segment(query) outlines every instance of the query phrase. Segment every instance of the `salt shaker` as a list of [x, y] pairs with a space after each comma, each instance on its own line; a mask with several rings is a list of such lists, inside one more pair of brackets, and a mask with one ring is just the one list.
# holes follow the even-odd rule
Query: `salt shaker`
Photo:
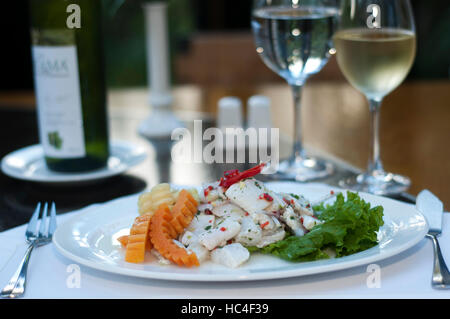
[[242, 103], [240, 99], [236, 97], [228, 96], [229, 97], [224, 97], [219, 100], [218, 105], [218, 115], [217, 122], [218, 128], [222, 130], [225, 134], [225, 128], [242, 128], [243, 126]]

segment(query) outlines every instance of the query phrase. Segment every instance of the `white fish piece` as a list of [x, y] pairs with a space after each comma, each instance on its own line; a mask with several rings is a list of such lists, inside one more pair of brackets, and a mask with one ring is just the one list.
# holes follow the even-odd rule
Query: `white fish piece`
[[268, 208], [264, 209], [269, 212], [279, 212], [283, 210], [288, 206], [281, 195], [275, 192], [269, 190], [268, 193], [273, 199], [273, 200]]
[[244, 215], [245, 212], [238, 206], [227, 201], [222, 205], [217, 206], [212, 209], [212, 213], [217, 216], [220, 217], [222, 217], [228, 214], [233, 213], [237, 213], [243, 215]]
[[200, 214], [196, 214], [186, 229], [186, 230], [191, 232], [197, 235], [204, 232], [206, 228], [209, 228], [214, 227], [215, 223], [215, 216], [211, 214], [206, 214], [202, 213]]
[[250, 255], [249, 251], [239, 243], [235, 243], [224, 246], [223, 248], [218, 248], [211, 252], [211, 258], [213, 262], [223, 265], [230, 268], [236, 268], [243, 264], [249, 259]]
[[223, 221], [220, 225], [218, 223], [216, 227], [199, 234], [199, 242], [209, 250], [213, 249], [224, 244], [224, 242], [228, 241], [234, 237], [240, 232], [241, 226], [239, 222], [229, 219]]
[[199, 263], [203, 263], [204, 262], [210, 258], [210, 251], [202, 245], [197, 241], [192, 241], [187, 247], [188, 251], [191, 251], [196, 254]]
[[247, 216], [242, 219], [241, 228], [240, 232], [239, 233], [235, 238], [236, 242], [251, 246], [257, 245], [260, 241], [262, 237], [262, 231], [260, 226], [256, 224], [250, 216]]
[[254, 222], [265, 230], [272, 230], [280, 226], [281, 226], [280, 223], [275, 223], [276, 218], [268, 215], [263, 211], [263, 212], [256, 213], [251, 216]]
[[303, 236], [305, 232], [299, 216], [295, 213], [292, 207], [288, 206], [284, 211], [282, 215], [282, 219], [291, 230], [298, 236]]
[[265, 190], [262, 183], [252, 178], [239, 182], [234, 184], [229, 187], [225, 194], [230, 201], [240, 207], [245, 211], [251, 214], [261, 211], [268, 207], [272, 203], [261, 197], [263, 197]]
[[179, 236], [179, 240], [183, 245], [188, 246], [194, 242], [198, 242], [199, 239], [197, 235], [190, 231], [186, 230]]
[[213, 209], [213, 205], [209, 203], [203, 203], [199, 205], [198, 206], [197, 210], [201, 213], [204, 213], [206, 209], [211, 210]]
[[302, 216], [306, 215], [309, 216], [314, 216], [314, 214], [311, 203], [304, 197], [305, 196], [292, 194], [285, 193], [280, 194], [289, 202], [296, 212]]
[[303, 220], [303, 226], [308, 230], [310, 230], [315, 226], [322, 223], [322, 221], [313, 217], [309, 216], [302, 216]]
[[156, 249], [152, 249], [151, 252], [152, 255], [157, 258], [159, 263], [162, 265], [170, 265], [171, 263], [172, 262], [162, 256]]
[[275, 231], [276, 232], [271, 232], [266, 235], [263, 231], [263, 236], [261, 240], [256, 246], [256, 247], [261, 248], [273, 243], [284, 239], [286, 233], [284, 229], [280, 228]]
[[[203, 184], [202, 187], [200, 197], [201, 202], [211, 202], [216, 200], [220, 197], [220, 193], [221, 193], [219, 185], [219, 181], [215, 181], [217, 182]], [[205, 197], [205, 189], [207, 194]]]

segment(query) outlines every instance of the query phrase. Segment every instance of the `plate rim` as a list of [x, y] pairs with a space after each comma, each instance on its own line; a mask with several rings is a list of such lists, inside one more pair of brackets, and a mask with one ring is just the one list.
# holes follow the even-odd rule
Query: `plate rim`
[[62, 173], [47, 177], [33, 175], [29, 176], [20, 173], [16, 170], [11, 168], [7, 163], [8, 159], [21, 153], [33, 151], [42, 151], [42, 146], [39, 144], [30, 145], [11, 152], [4, 156], [1, 161], [1, 171], [9, 177], [24, 181], [54, 184], [59, 184], [79, 182], [84, 182], [103, 179], [121, 174], [132, 167], [139, 164], [146, 159], [148, 155], [143, 146], [130, 142], [122, 140], [111, 140], [110, 145], [111, 149], [116, 148], [116, 149], [125, 146], [138, 151], [137, 155], [134, 155], [134, 163], [129, 163], [121, 161], [122, 167], [116, 170], [112, 170], [105, 168], [88, 172], [82, 172], [62, 174]]
[[[413, 207], [411, 207], [424, 221], [425, 225], [421, 233], [418, 233], [413, 239], [391, 249], [380, 256], [380, 253], [375, 254], [347, 262], [345, 260], [346, 257], [354, 256], [355, 254], [348, 256], [341, 257], [342, 262], [334, 263], [303, 269], [296, 268], [278, 271], [239, 273], [233, 274], [232, 268], [229, 272], [220, 274], [193, 274], [170, 272], [158, 272], [141, 269], [120, 268], [120, 266], [103, 263], [95, 262], [79, 256], [64, 248], [59, 241], [59, 234], [58, 229], [63, 229], [58, 227], [54, 234], [52, 242], [60, 253], [65, 257], [87, 267], [109, 273], [134, 277], [151, 279], [175, 281], [192, 282], [227, 282], [266, 280], [297, 277], [331, 272], [348, 269], [378, 261], [384, 260], [399, 254], [413, 247], [423, 240], [428, 230], [428, 223], [424, 215]], [[86, 211], [77, 214], [66, 221], [63, 224], [69, 225], [84, 216], [92, 213], [92, 209], [100, 209], [102, 205], [108, 204], [112, 204], [117, 201], [125, 200], [137, 196], [136, 194], [118, 198], [101, 204], [93, 205], [96, 207], [85, 207]], [[358, 193], [375, 197], [385, 200], [406, 204], [396, 200], [362, 192]], [[332, 188], [338, 191], [347, 191], [337, 187], [321, 184], [323, 187]], [[310, 183], [307, 186], [317, 183]], [[377, 248], [376, 246], [369, 249]]]

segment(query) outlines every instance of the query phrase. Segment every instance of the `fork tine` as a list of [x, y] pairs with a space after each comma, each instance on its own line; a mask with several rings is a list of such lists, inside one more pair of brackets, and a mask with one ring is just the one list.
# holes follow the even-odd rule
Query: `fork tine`
[[52, 236], [55, 230], [57, 225], [56, 222], [56, 209], [55, 204], [53, 201], [51, 206], [50, 213], [50, 222], [49, 226], [48, 235], [50, 237]]
[[44, 207], [42, 213], [41, 221], [39, 231], [39, 237], [43, 237], [47, 235], [46, 234], [47, 226], [46, 228], [47, 222], [48, 205], [47, 201], [44, 205]]
[[37, 224], [39, 216], [40, 209], [41, 207], [41, 203], [39, 202], [36, 207], [34, 212], [28, 224], [26, 231], [27, 234], [34, 234], [37, 230]]

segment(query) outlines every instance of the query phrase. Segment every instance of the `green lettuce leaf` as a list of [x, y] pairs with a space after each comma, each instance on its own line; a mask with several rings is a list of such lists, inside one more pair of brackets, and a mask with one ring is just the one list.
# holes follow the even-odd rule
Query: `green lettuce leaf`
[[365, 250], [377, 244], [377, 232], [383, 224], [383, 209], [381, 206], [371, 207], [370, 203], [366, 203], [357, 193], [347, 192], [347, 199], [345, 199], [342, 193], [338, 194], [335, 202], [330, 205], [321, 205], [313, 208], [320, 213], [317, 217], [324, 222], [317, 225], [308, 233], [302, 237], [290, 236], [280, 241], [259, 249], [254, 247], [248, 248], [252, 252], [257, 251], [266, 254], [271, 254], [286, 260], [298, 262], [305, 261], [310, 261], [329, 258], [328, 252], [331, 248], [335, 253], [336, 257], [344, 256]]

